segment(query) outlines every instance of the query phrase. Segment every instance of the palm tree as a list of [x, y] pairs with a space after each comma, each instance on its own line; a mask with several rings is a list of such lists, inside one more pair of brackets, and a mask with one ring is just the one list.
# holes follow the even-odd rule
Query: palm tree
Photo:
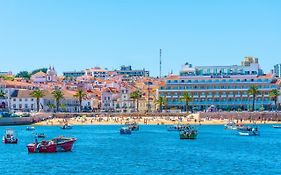
[[256, 110], [255, 109], [255, 104], [256, 96], [260, 93], [257, 86], [253, 85], [254, 86], [250, 86], [248, 90], [248, 95], [252, 95], [253, 99], [252, 106], [252, 111]]
[[55, 105], [50, 103], [51, 104], [47, 104], [48, 107], [52, 112], [53, 110], [56, 106]]
[[6, 93], [5, 92], [1, 90], [0, 93], [0, 98], [5, 98]]
[[86, 94], [82, 89], [78, 89], [75, 95], [73, 96], [76, 97], [79, 101], [79, 107], [80, 111], [79, 112], [83, 111], [82, 110], [82, 102], [83, 98], [87, 95]]
[[39, 112], [40, 108], [40, 98], [44, 97], [44, 92], [42, 90], [38, 89], [33, 91], [29, 94], [33, 97], [36, 98], [37, 112]]
[[276, 89], [274, 89], [270, 91], [269, 96], [274, 102], [275, 104], [275, 110], [277, 110], [277, 104], [278, 96], [280, 96], [280, 92]]
[[64, 95], [62, 91], [60, 90], [54, 90], [52, 93], [53, 96], [56, 102], [56, 110], [58, 113], [59, 110], [61, 98], [62, 100], [64, 97]]
[[189, 107], [189, 103], [192, 99], [189, 93], [190, 92], [185, 91], [187, 92], [184, 92], [182, 97], [179, 99], [184, 102], [185, 102], [186, 108], [186, 112], [188, 112]]
[[159, 96], [159, 97], [156, 102], [159, 106], [160, 111], [162, 112], [163, 108], [163, 106], [166, 106], [167, 102], [167, 98], [162, 96]]
[[130, 94], [130, 98], [134, 100], [134, 103], [137, 103], [136, 110], [138, 113], [139, 105], [139, 99], [141, 98], [142, 94], [143, 93], [139, 90], [137, 90], [131, 93]]

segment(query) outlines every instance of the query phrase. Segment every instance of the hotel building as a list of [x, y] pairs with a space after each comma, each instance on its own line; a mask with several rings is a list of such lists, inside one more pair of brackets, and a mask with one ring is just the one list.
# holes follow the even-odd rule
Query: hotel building
[[274, 64], [273, 74], [274, 72], [275, 76], [279, 77], [280, 79], [281, 77], [281, 64], [276, 64], [275, 66]]
[[145, 77], [149, 77], [149, 71], [144, 70], [146, 69], [140, 70], [133, 70], [131, 66], [123, 66], [125, 65], [121, 66], [120, 70], [116, 70], [116, 71], [118, 75], [126, 75], [130, 77], [134, 77], [136, 76], [140, 77], [141, 76]]
[[253, 85], [257, 86], [260, 92], [256, 99], [255, 106], [255, 110], [263, 109], [267, 110], [272, 108], [273, 103], [269, 96], [270, 91], [277, 88], [276, 79], [271, 75], [263, 75], [258, 63], [258, 58], [246, 57], [240, 66], [236, 65], [230, 66], [202, 66], [194, 67], [188, 63], [183, 66], [179, 76], [171, 75], [167, 77], [165, 85], [160, 87], [158, 91], [159, 95], [167, 98], [167, 108], [172, 109], [185, 109], [185, 102], [180, 100], [184, 92], [188, 91], [192, 99], [189, 103], [193, 110], [204, 110], [214, 104], [218, 109], [227, 110], [249, 110], [252, 106], [252, 96], [248, 94], [248, 89]]

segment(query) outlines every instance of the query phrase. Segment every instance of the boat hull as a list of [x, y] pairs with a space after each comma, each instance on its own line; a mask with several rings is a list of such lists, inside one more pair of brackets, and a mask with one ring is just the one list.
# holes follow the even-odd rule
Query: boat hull
[[[66, 141], [60, 142], [48, 142], [47, 144], [42, 143], [32, 143], [27, 145], [28, 152], [31, 153], [48, 153], [63, 152], [67, 152], [72, 150], [73, 146], [73, 145], [76, 140], [75, 138], [72, 138]], [[56, 139], [52, 140], [54, 141]]]
[[237, 133], [241, 136], [258, 136], [261, 134], [258, 132], [241, 132], [241, 131]]
[[196, 133], [192, 133], [190, 134], [180, 134], [180, 139], [196, 139], [197, 138], [197, 134]]
[[2, 140], [4, 144], [17, 144], [18, 143], [18, 139], [11, 140], [4, 137]]

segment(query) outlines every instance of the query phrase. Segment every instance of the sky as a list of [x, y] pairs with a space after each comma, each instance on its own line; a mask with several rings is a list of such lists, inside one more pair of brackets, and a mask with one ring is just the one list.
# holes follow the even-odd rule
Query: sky
[[274, 64], [281, 63], [281, 1], [277, 0], [194, 0], [44, 0], [0, 0], [0, 71], [11, 71], [15, 73], [22, 70], [30, 71], [37, 68], [54, 66], [58, 72], [80, 70], [97, 66], [110, 69], [117, 69], [122, 65], [131, 65], [136, 69], [148, 69], [153, 76], [159, 76], [159, 49], [162, 48], [162, 75], [171, 72], [178, 74], [181, 67], [186, 61], [198, 66], [217, 65], [238, 65], [245, 56], [259, 57], [262, 68], [267, 72], [272, 68]]

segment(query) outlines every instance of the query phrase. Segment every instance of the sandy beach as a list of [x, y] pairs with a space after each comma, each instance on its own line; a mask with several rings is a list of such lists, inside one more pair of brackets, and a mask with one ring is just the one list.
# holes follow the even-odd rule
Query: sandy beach
[[[207, 125], [223, 125], [225, 124], [230, 120], [226, 119], [215, 119], [203, 118], [199, 119], [199, 116], [193, 113], [192, 118], [188, 116], [186, 117], [84, 117], [60, 118], [54, 118], [45, 120], [34, 124], [35, 125], [46, 126], [50, 126], [54, 125], [54, 126], [66, 124], [67, 123], [71, 125], [121, 125], [126, 123], [127, 122], [137, 122], [138, 124], [151, 125], [171, 125], [176, 124]], [[237, 123], [242, 124], [276, 124], [280, 123], [281, 125], [281, 122], [273, 121], [266, 121], [260, 120], [256, 121], [250, 120], [233, 120]]]

